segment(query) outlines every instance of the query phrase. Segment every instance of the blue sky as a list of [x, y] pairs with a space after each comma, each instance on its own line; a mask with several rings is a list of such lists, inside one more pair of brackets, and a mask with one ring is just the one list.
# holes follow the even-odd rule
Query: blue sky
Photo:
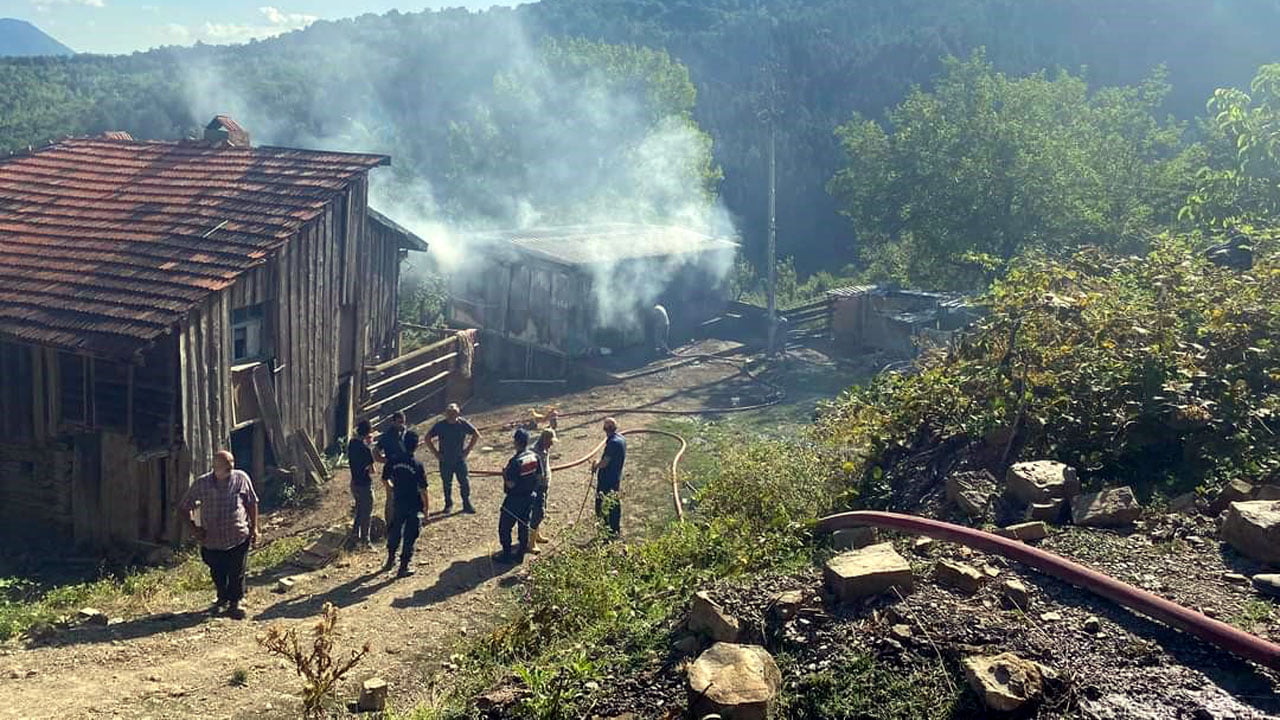
[[163, 45], [188, 45], [198, 41], [215, 44], [224, 44], [271, 36], [303, 27], [317, 19], [334, 19], [397, 9], [406, 12], [427, 8], [462, 7], [479, 10], [495, 5], [519, 5], [519, 0], [331, 0], [0, 0], [0, 16], [28, 20], [77, 52], [125, 53]]

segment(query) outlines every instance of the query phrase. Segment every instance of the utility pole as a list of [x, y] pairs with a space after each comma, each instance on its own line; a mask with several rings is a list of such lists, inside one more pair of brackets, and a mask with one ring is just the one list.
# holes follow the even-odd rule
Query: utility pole
[[776, 135], [773, 102], [773, 95], [771, 91], [769, 120], [768, 223], [767, 254], [767, 304], [768, 320], [767, 353], [771, 358], [776, 352], [777, 315], [776, 298]]

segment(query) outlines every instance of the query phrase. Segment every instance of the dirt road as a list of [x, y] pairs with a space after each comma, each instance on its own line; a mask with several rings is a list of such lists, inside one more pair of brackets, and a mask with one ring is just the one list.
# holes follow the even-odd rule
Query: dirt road
[[[245, 622], [205, 616], [210, 597], [186, 596], [175, 606], [105, 627], [80, 627], [57, 634], [35, 647], [8, 645], [0, 659], [0, 718], [57, 719], [113, 717], [170, 718], [297, 718], [300, 681], [290, 668], [258, 647], [255, 638], [273, 623], [309, 625], [326, 601], [341, 609], [342, 647], [355, 648], [368, 641], [373, 649], [342, 688], [341, 698], [352, 699], [359, 682], [375, 674], [391, 682], [392, 706], [404, 708], [430, 698], [435, 690], [426, 679], [460, 639], [488, 627], [508, 588], [519, 585], [523, 569], [493, 564], [489, 556], [498, 549], [495, 527], [502, 489], [495, 478], [474, 478], [471, 486], [478, 515], [438, 515], [440, 491], [437, 477], [431, 491], [434, 511], [417, 544], [416, 576], [400, 580], [379, 571], [385, 556], [379, 551], [349, 555], [312, 574], [286, 595], [271, 593], [272, 574], [252, 578]], [[610, 386], [546, 398], [566, 411], [591, 407], [649, 405], [686, 410], [749, 401], [762, 391], [724, 364], [698, 363]], [[554, 535], [578, 518], [590, 480], [585, 468], [561, 472], [555, 478], [546, 528]], [[670, 456], [671, 448], [660, 439], [636, 438], [623, 487], [667, 487], [663, 463], [638, 461], [649, 452]], [[344, 518], [350, 507], [345, 474], [328, 483], [322, 502], [311, 513], [290, 517], [290, 529], [325, 527]], [[600, 414], [563, 420], [557, 450], [562, 462], [582, 456], [598, 443]], [[477, 426], [491, 426], [526, 417], [532, 403], [525, 397], [519, 401], [475, 402], [466, 413]], [[508, 455], [509, 431], [495, 428], [479, 443], [471, 467], [498, 469]], [[624, 533], [643, 531], [633, 517], [664, 518], [665, 492], [637, 493], [624, 521]], [[623, 428], [644, 426], [645, 415], [623, 417]], [[231, 678], [242, 670], [247, 680], [243, 686], [231, 685]], [[590, 506], [583, 521], [592, 522]]]

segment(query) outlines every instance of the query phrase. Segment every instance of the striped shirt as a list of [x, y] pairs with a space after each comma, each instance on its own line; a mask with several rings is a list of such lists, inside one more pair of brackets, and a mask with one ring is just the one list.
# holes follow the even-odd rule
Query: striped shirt
[[226, 550], [239, 546], [250, 537], [248, 507], [258, 503], [258, 498], [248, 475], [243, 470], [234, 469], [226, 481], [219, 481], [212, 472], [198, 478], [189, 489], [179, 505], [180, 511], [188, 513], [200, 506], [200, 524], [206, 533], [202, 545], [210, 550]]

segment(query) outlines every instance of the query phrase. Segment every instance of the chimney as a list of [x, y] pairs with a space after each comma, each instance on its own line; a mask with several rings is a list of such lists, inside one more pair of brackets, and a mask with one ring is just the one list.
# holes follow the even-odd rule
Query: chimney
[[206, 127], [204, 133], [204, 140], [214, 145], [224, 145], [232, 147], [250, 147], [250, 134], [232, 118], [226, 115], [216, 115]]

